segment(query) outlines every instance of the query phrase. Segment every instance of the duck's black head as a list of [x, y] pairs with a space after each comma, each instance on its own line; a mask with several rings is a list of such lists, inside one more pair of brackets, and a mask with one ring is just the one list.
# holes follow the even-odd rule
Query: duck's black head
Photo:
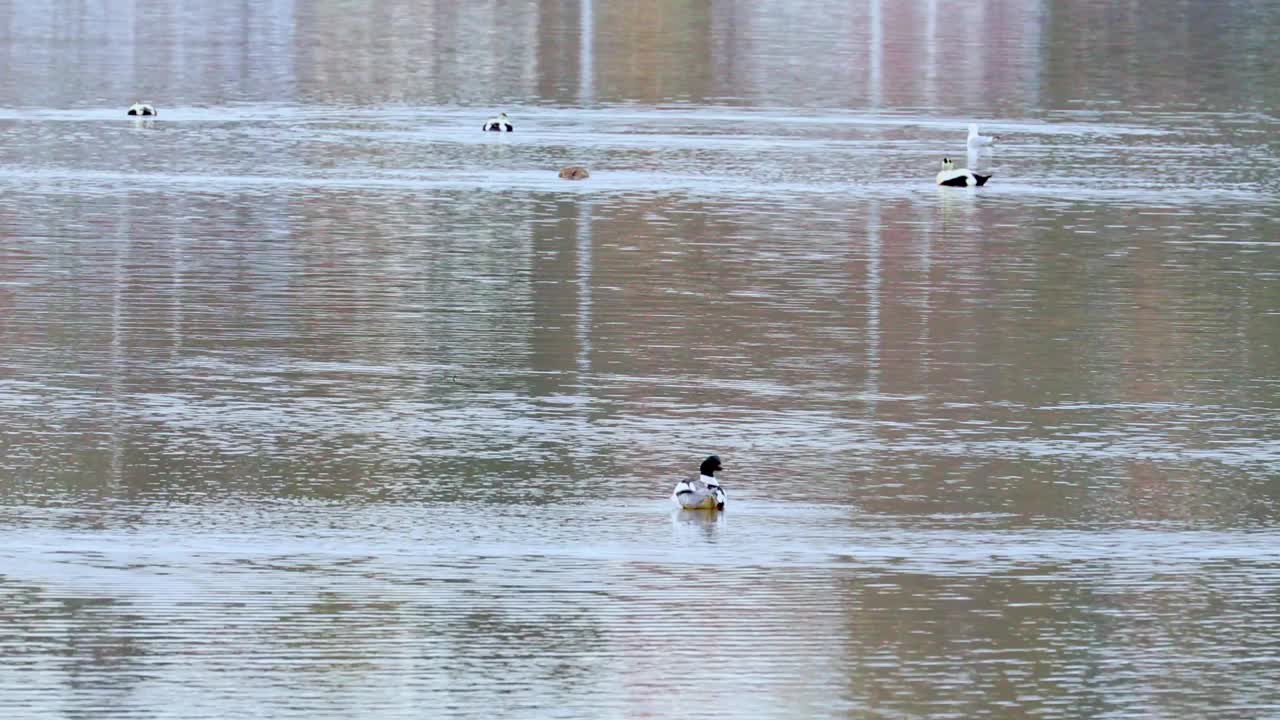
[[700, 474], [710, 477], [714, 477], [715, 472], [721, 470], [722, 466], [718, 456], [713, 455], [706, 458], [702, 463], [700, 467]]

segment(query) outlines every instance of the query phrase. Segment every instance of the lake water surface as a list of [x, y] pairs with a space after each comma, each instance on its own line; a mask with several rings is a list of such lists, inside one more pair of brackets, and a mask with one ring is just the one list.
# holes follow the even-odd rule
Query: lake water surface
[[[18, 718], [1255, 718], [1280, 716], [1280, 75], [1280, 9], [1269, 3], [879, 1], [711, 3], [542, 0], [535, 2], [0, 2], [0, 716]], [[710, 452], [723, 457], [729, 509], [719, 517], [676, 513], [666, 494]], [[983, 189], [936, 188], [932, 178], [945, 154], [995, 176]], [[964, 141], [969, 121], [1000, 137], [994, 151], [969, 156]], [[515, 133], [480, 133], [485, 116], [509, 112]], [[154, 121], [123, 117], [136, 98], [160, 107]], [[590, 167], [589, 181], [558, 180], [566, 164]]]

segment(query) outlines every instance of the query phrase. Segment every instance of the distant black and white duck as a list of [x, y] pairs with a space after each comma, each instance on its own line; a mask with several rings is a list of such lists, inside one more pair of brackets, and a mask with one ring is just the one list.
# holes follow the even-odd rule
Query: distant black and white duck
[[504, 132], [509, 132], [513, 131], [513, 127], [509, 121], [505, 111], [495, 116], [488, 119], [485, 123], [483, 129], [486, 131]]
[[708, 510], [715, 511], [724, 509], [726, 498], [724, 491], [713, 475], [723, 467], [718, 456], [713, 455], [706, 458], [700, 465], [700, 477], [693, 480], [685, 480], [677, 483], [671, 496], [673, 501], [685, 510]]
[[958, 187], [983, 186], [992, 175], [978, 175], [967, 169], [956, 169], [954, 163], [948, 158], [944, 157], [940, 170], [936, 177], [937, 184], [941, 186], [953, 186]]
[[136, 102], [128, 108], [127, 114], [131, 116], [155, 116], [159, 114], [152, 105], [140, 102]]
[[996, 141], [997, 137], [984, 135], [979, 134], [977, 124], [971, 123], [969, 126], [969, 130], [967, 139], [967, 143], [970, 148], [974, 148], [992, 145]]

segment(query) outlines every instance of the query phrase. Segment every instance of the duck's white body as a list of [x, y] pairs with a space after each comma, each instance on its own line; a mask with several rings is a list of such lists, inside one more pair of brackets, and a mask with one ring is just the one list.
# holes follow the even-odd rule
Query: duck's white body
[[138, 102], [136, 102], [129, 107], [127, 114], [131, 116], [154, 116], [159, 114], [152, 105]]
[[513, 131], [513, 127], [509, 121], [505, 111], [496, 116], [489, 118], [485, 123], [483, 127], [484, 131], [509, 132]]
[[676, 485], [672, 495], [672, 500], [684, 510], [723, 510], [726, 498], [725, 492], [714, 477], [701, 474], [698, 479], [682, 481]]
[[996, 139], [995, 136], [987, 136], [979, 134], [977, 124], [970, 124], [967, 141], [969, 148], [988, 146], [994, 143]]
[[937, 184], [941, 186], [968, 187], [984, 185], [991, 176], [976, 174], [967, 169], [957, 169], [949, 159], [944, 159], [941, 170], [936, 177]]

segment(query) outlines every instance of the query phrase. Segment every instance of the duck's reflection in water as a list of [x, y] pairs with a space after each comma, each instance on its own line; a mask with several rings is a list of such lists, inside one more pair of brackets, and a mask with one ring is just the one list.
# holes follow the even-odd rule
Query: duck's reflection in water
[[671, 514], [673, 529], [673, 537], [678, 541], [684, 543], [691, 543], [701, 541], [715, 541], [726, 524], [724, 511], [713, 511], [676, 509]]

